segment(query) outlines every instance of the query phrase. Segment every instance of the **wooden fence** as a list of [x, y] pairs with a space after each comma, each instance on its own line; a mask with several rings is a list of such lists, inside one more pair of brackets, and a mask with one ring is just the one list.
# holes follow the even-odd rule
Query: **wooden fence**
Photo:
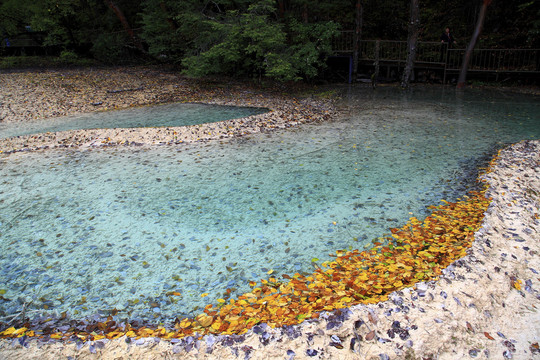
[[[491, 73], [497, 75], [511, 73], [540, 73], [540, 49], [474, 49], [468, 68], [468, 72]], [[415, 69], [430, 69], [442, 71], [443, 75], [443, 81], [446, 81], [447, 74], [460, 72], [465, 49], [455, 49], [436, 41], [432, 42], [420, 41], [417, 45], [417, 50], [415, 64]], [[404, 66], [407, 55], [407, 41], [381, 40], [362, 40], [359, 45], [359, 63], [365, 66], [373, 65], [376, 60], [381, 66], [394, 67], [400, 70]], [[339, 37], [334, 38], [333, 45], [334, 52], [342, 56], [352, 56], [354, 40], [354, 33], [350, 31], [342, 31]]]

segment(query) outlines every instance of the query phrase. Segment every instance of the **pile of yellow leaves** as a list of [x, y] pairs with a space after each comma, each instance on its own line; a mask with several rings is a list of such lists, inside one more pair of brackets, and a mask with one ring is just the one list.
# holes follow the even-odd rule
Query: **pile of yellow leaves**
[[[307, 318], [317, 318], [320, 312], [344, 308], [356, 304], [376, 303], [387, 299], [389, 293], [411, 286], [417, 282], [433, 279], [440, 275], [443, 269], [466, 254], [466, 250], [471, 246], [475, 233], [481, 225], [484, 213], [490, 202], [485, 196], [486, 187], [454, 203], [445, 201], [441, 206], [431, 207], [433, 213], [422, 222], [413, 216], [404, 227], [391, 229], [391, 236], [380, 238], [369, 251], [337, 251], [334, 261], [326, 261], [308, 277], [297, 273], [292, 276], [282, 275], [283, 280], [272, 277], [259, 283], [251, 282], [252, 291], [230, 300], [219, 299], [217, 305], [207, 305], [203, 313], [192, 319], [184, 319], [176, 323], [175, 329], [157, 328], [132, 328], [128, 325], [121, 328], [110, 318], [88, 333], [53, 333], [51, 337], [67, 339], [74, 335], [82, 339], [98, 340], [103, 338], [114, 339], [124, 335], [137, 338], [146, 337], [179, 338], [191, 335], [203, 336], [210, 333], [229, 334], [242, 334], [258, 323], [266, 323], [273, 327], [300, 323]], [[0, 337], [34, 336], [34, 331], [24, 328], [16, 329], [12, 327], [0, 332]]]

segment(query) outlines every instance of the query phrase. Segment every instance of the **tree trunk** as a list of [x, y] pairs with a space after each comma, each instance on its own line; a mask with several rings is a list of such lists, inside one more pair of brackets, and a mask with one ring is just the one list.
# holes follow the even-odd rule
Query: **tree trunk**
[[285, 15], [285, 7], [284, 0], [278, 0], [278, 7], [279, 19], [283, 19]]
[[418, 42], [419, 32], [420, 27], [419, 12], [419, 0], [411, 0], [410, 5], [410, 21], [408, 27], [408, 46], [406, 63], [402, 77], [401, 84], [401, 88], [408, 88], [414, 69], [414, 65], [416, 54]]
[[492, 0], [483, 0], [483, 2], [478, 18], [475, 30], [466, 50], [462, 61], [462, 65], [458, 80], [457, 87], [459, 89], [463, 88], [465, 85], [467, 71], [470, 60], [472, 53], [482, 29], [487, 9], [487, 7], [491, 4]]
[[363, 9], [362, 0], [357, 0], [356, 5], [355, 30], [353, 41], [353, 62], [352, 81], [355, 82], [357, 78], [359, 58], [359, 47], [361, 39], [363, 22]]
[[145, 51], [141, 43], [135, 35], [127, 20], [122, 11], [113, 1], [114, 0], [104, 0], [105, 4], [114, 12], [122, 24], [125, 30], [128, 34], [134, 43], [137, 48], [144, 53]]

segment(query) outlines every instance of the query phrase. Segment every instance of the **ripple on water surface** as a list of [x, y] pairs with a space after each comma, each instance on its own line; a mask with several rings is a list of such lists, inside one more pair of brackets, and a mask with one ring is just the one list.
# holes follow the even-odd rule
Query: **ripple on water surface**
[[486, 152], [505, 143], [527, 138], [539, 138], [538, 103], [535, 98], [479, 93], [470, 93], [464, 101], [452, 93], [420, 93], [412, 94], [382, 90], [377, 93], [349, 93], [342, 105], [349, 113], [343, 120], [325, 124], [307, 125], [297, 129], [211, 143], [149, 148], [121, 148], [12, 154], [1, 158], [0, 219], [0, 316], [5, 317], [20, 312], [25, 306], [29, 315], [66, 313], [79, 317], [117, 309], [121, 316], [156, 321], [199, 312], [203, 306], [225, 296], [228, 288], [234, 297], [250, 289], [247, 282], [278, 274], [312, 271], [314, 264], [322, 262], [338, 249], [362, 247], [412, 216], [424, 217], [428, 206], [461, 196], [473, 183], [474, 169]]

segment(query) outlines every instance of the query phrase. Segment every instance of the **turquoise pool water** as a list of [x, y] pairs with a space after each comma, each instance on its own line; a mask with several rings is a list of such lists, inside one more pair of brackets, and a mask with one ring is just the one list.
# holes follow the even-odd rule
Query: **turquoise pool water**
[[148, 148], [116, 148], [18, 153], [0, 157], [0, 319], [5, 319], [26, 307], [28, 316], [66, 314], [78, 318], [116, 310], [121, 317], [157, 323], [200, 312], [204, 305], [217, 301], [229, 287], [234, 297], [250, 289], [247, 282], [267, 278], [270, 270], [276, 275], [313, 271], [313, 263], [321, 263], [338, 249], [360, 248], [405, 222], [410, 216], [425, 217], [427, 206], [440, 204], [440, 199], [455, 200], [474, 184], [475, 169], [489, 154], [506, 143], [540, 138], [539, 104], [537, 97], [492, 92], [416, 89], [410, 93], [383, 87], [376, 89], [342, 88], [344, 119], [329, 123], [305, 125], [294, 129], [210, 143]]
[[31, 135], [40, 133], [73, 130], [108, 128], [168, 127], [174, 127], [209, 123], [260, 114], [269, 111], [261, 108], [212, 105], [196, 103], [172, 103], [168, 104], [126, 109], [121, 111], [107, 111], [39, 120], [22, 123], [0, 123], [0, 139], [23, 135]]

